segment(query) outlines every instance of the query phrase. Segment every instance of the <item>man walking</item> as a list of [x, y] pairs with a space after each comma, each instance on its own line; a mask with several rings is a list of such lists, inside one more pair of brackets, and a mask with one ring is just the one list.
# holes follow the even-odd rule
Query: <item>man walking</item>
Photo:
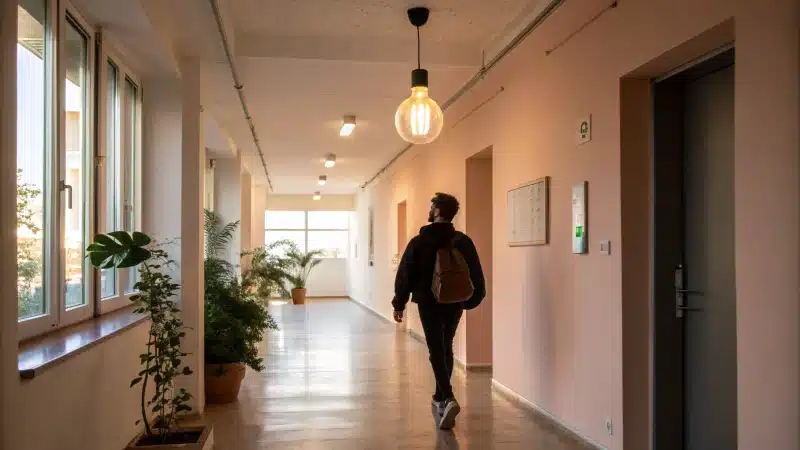
[[439, 429], [452, 429], [460, 407], [454, 396], [450, 380], [454, 364], [453, 343], [459, 321], [464, 310], [472, 309], [478, 306], [485, 296], [485, 281], [475, 246], [469, 237], [455, 230], [452, 221], [459, 209], [459, 202], [450, 194], [437, 193], [432, 200], [428, 220], [430, 224], [420, 229], [420, 233], [410, 241], [403, 255], [397, 272], [393, 305], [395, 322], [402, 322], [406, 305], [410, 297], [417, 304], [429, 352], [431, 364], [436, 382], [433, 404], [440, 416]]

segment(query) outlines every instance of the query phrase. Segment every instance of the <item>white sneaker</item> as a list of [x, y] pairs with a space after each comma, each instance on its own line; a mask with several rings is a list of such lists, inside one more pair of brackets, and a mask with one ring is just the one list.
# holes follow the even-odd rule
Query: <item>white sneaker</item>
[[432, 405], [435, 409], [437, 414], [440, 416], [442, 416], [444, 412], [445, 407], [445, 403], [444, 401], [440, 401], [432, 400]]
[[439, 428], [445, 430], [452, 429], [455, 425], [455, 421], [456, 417], [460, 412], [460, 406], [455, 399], [451, 399], [444, 402], [444, 410], [439, 424]]

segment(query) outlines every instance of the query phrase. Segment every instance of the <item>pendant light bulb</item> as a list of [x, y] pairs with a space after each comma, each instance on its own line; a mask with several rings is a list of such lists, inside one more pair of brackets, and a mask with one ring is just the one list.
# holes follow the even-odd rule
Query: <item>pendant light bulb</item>
[[326, 155], [324, 163], [324, 167], [328, 168], [332, 168], [335, 166], [336, 162], [336, 155], [331, 153], [331, 154]]
[[326, 184], [327, 180], [327, 176], [325, 175], [320, 175], [318, 179], [318, 185], [323, 186]]
[[321, 199], [321, 193], [318, 191], [313, 194], [312, 199], [316, 201]]
[[408, 15], [411, 22], [417, 28], [418, 46], [418, 68], [412, 71], [412, 82], [411, 95], [399, 105], [395, 115], [395, 124], [398, 134], [406, 141], [412, 144], [426, 144], [436, 140], [443, 128], [443, 114], [439, 104], [429, 96], [428, 79], [428, 72], [420, 67], [420, 45], [419, 30], [427, 21], [430, 11], [426, 8], [413, 8], [408, 11]]

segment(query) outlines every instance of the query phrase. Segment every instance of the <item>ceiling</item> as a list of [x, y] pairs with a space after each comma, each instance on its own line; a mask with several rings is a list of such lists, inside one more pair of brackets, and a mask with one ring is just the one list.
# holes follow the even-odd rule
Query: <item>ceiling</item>
[[[322, 193], [337, 194], [352, 193], [406, 145], [394, 130], [394, 113], [398, 104], [409, 94], [411, 70], [416, 67], [416, 34], [405, 13], [410, 6], [428, 6], [431, 10], [430, 22], [421, 30], [422, 66], [430, 71], [430, 95], [442, 104], [481, 67], [484, 52], [491, 52], [539, 2], [534, 0], [430, 0], [423, 4], [402, 0], [217, 0], [247, 101], [276, 194], [307, 194], [319, 189], [315, 182], [320, 174], [329, 176]], [[138, 0], [156, 34], [168, 49], [167, 53], [195, 56], [203, 60], [204, 109], [214, 121], [214, 143], [224, 143], [229, 136], [235, 142], [257, 183], [267, 181], [233, 83], [209, 0]], [[344, 139], [338, 135], [343, 115], [355, 114], [358, 123], [352, 136]], [[337, 154], [337, 165], [330, 170], [322, 167], [325, 154], [330, 152]], [[102, 13], [110, 9], [106, 0], [76, 0], [86, 4], [103, 4]], [[212, 154], [223, 156], [230, 154], [215, 148]], [[134, 2], [112, 0], [129, 5]]]

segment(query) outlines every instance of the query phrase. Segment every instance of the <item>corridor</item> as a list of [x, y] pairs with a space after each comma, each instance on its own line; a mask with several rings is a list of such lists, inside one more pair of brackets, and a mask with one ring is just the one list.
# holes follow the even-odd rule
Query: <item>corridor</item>
[[286, 304], [274, 304], [271, 311], [281, 327], [280, 331], [270, 332], [263, 347], [267, 368], [263, 373], [248, 372], [237, 404], [222, 406], [209, 406], [208, 414], [215, 427], [217, 450], [286, 449], [319, 450], [403, 449], [568, 450], [585, 448], [580, 444], [565, 437], [551, 425], [492, 392], [490, 375], [486, 374], [470, 374], [467, 378], [457, 369], [454, 375], [454, 388], [463, 408], [454, 432], [439, 432], [435, 426], [430, 403], [433, 386], [425, 345], [348, 300], [316, 300], [303, 307]]

